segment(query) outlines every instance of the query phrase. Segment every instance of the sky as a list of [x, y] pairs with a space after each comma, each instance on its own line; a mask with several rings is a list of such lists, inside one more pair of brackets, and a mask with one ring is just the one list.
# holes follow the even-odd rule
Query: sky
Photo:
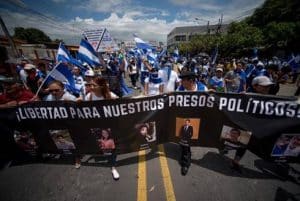
[[[123, 41], [133, 40], [133, 34], [137, 34], [143, 41], [160, 41], [166, 43], [168, 34], [176, 27], [181, 26], [189, 26], [206, 25], [209, 20], [209, 24], [217, 24], [223, 14], [223, 23], [229, 23], [233, 21], [238, 21], [252, 14], [254, 10], [262, 5], [265, 0], [179, 0], [0, 0], [0, 15], [5, 23], [11, 35], [14, 34], [14, 27], [35, 28], [40, 29], [52, 39], [63, 39], [66, 44], [73, 45], [78, 45], [84, 30], [90, 30], [102, 28], [107, 28], [113, 38]], [[3, 34], [2, 29], [0, 34]]]

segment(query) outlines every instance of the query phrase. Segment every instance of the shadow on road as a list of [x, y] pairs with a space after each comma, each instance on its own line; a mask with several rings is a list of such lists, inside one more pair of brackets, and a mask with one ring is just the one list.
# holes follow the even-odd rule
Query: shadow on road
[[[236, 177], [258, 179], [278, 179], [284, 181], [290, 181], [294, 183], [299, 184], [299, 180], [300, 172], [292, 168], [287, 165], [279, 164], [269, 162], [259, 159], [253, 161], [255, 166], [257, 169], [252, 169], [242, 166], [240, 173], [231, 169], [229, 164], [231, 159], [228, 157], [212, 151], [209, 151], [203, 154], [202, 158], [198, 159], [194, 159], [192, 154], [192, 164], [194, 165], [214, 171], [224, 175]], [[68, 156], [64, 156], [54, 155], [50, 157], [41, 159], [42, 158], [34, 158], [23, 155], [12, 162], [9, 166], [15, 166], [28, 164], [33, 163], [56, 164], [65, 164], [74, 165], [74, 156], [70, 155]], [[107, 162], [105, 157], [101, 156], [89, 155], [83, 157], [82, 164], [84, 166], [109, 166]], [[164, 144], [166, 155], [166, 157], [174, 160], [178, 161], [181, 153], [179, 148], [177, 144], [173, 143]], [[129, 157], [119, 156], [117, 160], [117, 166], [123, 166], [138, 163], [138, 155], [135, 153], [129, 155]], [[159, 157], [160, 153], [157, 151], [157, 147], [153, 147], [153, 149], [147, 152], [146, 156], [146, 160], [150, 160]], [[288, 174], [292, 172], [295, 174]]]

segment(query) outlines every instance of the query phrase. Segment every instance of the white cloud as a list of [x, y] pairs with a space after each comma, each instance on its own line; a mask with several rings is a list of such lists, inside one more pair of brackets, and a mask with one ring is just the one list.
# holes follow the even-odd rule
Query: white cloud
[[167, 21], [156, 18], [146, 19], [134, 19], [131, 17], [136, 15], [127, 15], [119, 16], [115, 13], [112, 13], [109, 17], [103, 20], [99, 21], [94, 21], [93, 26], [89, 26], [82, 18], [79, 23], [75, 26], [84, 26], [88, 29], [93, 29], [102, 27], [106, 27], [111, 33], [113, 37], [124, 40], [129, 40], [133, 39], [132, 34], [137, 33], [142, 39], [147, 40], [154, 40], [161, 41], [165, 42], [167, 34], [175, 27], [184, 25], [186, 26], [193, 25], [193, 22], [180, 21], [176, 20], [168, 24]]

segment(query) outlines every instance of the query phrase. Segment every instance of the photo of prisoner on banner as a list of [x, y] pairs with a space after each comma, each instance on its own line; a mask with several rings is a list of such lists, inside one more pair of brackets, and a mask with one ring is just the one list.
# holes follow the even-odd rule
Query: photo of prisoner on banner
[[179, 137], [179, 142], [181, 153], [180, 159], [179, 162], [181, 165], [181, 171], [182, 175], [186, 175], [191, 164], [191, 147], [190, 147], [192, 138], [193, 139], [198, 139], [200, 122], [200, 119], [184, 118], [176, 118], [176, 136]]
[[296, 134], [282, 134], [277, 140], [275, 144], [274, 145], [271, 155], [272, 156], [278, 156], [282, 157], [283, 156], [298, 157], [300, 154], [300, 135]]
[[72, 151], [76, 148], [69, 132], [67, 129], [63, 129], [65, 130], [49, 130], [49, 133], [58, 150], [64, 154], [72, 154]]
[[116, 150], [116, 146], [114, 137], [113, 137], [111, 128], [91, 128], [90, 130], [92, 135], [95, 136], [97, 145], [101, 154], [106, 155], [110, 155]]
[[156, 141], [156, 123], [154, 122], [149, 122], [145, 123], [139, 123], [134, 126], [135, 131], [138, 143], [139, 143], [139, 149], [141, 150], [150, 148], [150, 145], [154, 142]]
[[223, 126], [220, 137], [221, 140], [224, 141], [224, 146], [223, 150], [220, 150], [220, 154], [223, 155], [228, 153], [228, 151], [235, 150], [235, 155], [233, 159], [231, 160], [230, 167], [235, 170], [236, 170], [241, 173], [241, 168], [239, 162], [242, 158], [247, 150], [247, 146], [250, 140], [252, 134], [250, 131], [246, 131], [224, 125]]
[[223, 126], [220, 138], [224, 141], [224, 145], [227, 146], [234, 147], [232, 148], [245, 147], [249, 142], [252, 134], [250, 131], [246, 131], [224, 125]]
[[[197, 140], [199, 136], [199, 134], [200, 122], [201, 122], [199, 118], [183, 118], [177, 117], [176, 120], [176, 131], [175, 136], [181, 139], [183, 138], [187, 138], [189, 141], [192, 140]], [[184, 131], [191, 130], [190, 132], [192, 136], [188, 137], [183, 133], [189, 133]]]
[[102, 155], [107, 161], [110, 166], [111, 166], [114, 179], [118, 179], [119, 178], [119, 174], [116, 169], [115, 167], [116, 165], [117, 157], [116, 148], [117, 148], [116, 144], [116, 140], [115, 140], [113, 135], [112, 134], [112, 129], [110, 128], [91, 128], [90, 130], [92, 135], [95, 137], [98, 148], [99, 146], [99, 150], [102, 158]]
[[32, 156], [35, 156], [37, 152], [36, 152], [38, 147], [34, 138], [31, 132], [29, 131], [16, 131], [15, 129], [14, 134], [14, 139], [18, 147], [22, 150], [26, 152]]

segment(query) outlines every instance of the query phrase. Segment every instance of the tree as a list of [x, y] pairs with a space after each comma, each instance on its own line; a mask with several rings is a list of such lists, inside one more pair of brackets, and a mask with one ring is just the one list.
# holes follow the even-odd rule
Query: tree
[[271, 22], [292, 22], [299, 21], [300, 19], [300, 1], [296, 0], [266, 0], [262, 6], [260, 8], [256, 9], [252, 16], [247, 19], [247, 23], [248, 23], [254, 26], [263, 28], [263, 27]]
[[267, 43], [271, 44], [273, 46], [288, 46], [292, 41], [296, 39], [295, 37], [297, 36], [296, 29], [296, 23], [290, 22], [280, 22], [282, 23], [271, 22], [264, 28], [264, 32], [266, 37]]
[[245, 21], [241, 21], [243, 22], [235, 22], [230, 24], [228, 30], [227, 35], [220, 39], [220, 44], [221, 50], [227, 54], [229, 54], [239, 52], [244, 49], [246, 49], [261, 46], [263, 43], [264, 39], [262, 31], [260, 29], [247, 24]]
[[14, 30], [15, 33], [13, 37], [17, 39], [25, 40], [29, 43], [31, 43], [35, 44], [51, 42], [51, 40], [49, 36], [48, 36], [42, 31], [38, 29], [32, 28], [28, 28], [26, 29], [22, 27], [16, 27]]

